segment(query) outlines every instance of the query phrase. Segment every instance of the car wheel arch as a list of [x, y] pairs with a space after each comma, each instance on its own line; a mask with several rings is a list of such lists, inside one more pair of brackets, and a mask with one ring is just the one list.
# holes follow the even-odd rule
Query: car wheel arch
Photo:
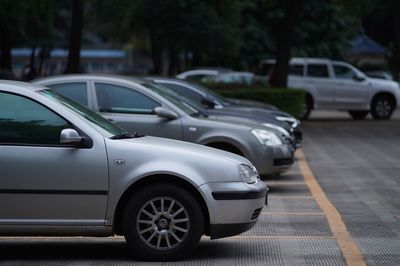
[[241, 156], [245, 156], [243, 152], [240, 148], [233, 144], [229, 142], [225, 141], [215, 141], [205, 144], [206, 146], [222, 150], [230, 152]]
[[195, 187], [188, 181], [182, 178], [175, 175], [167, 174], [157, 174], [144, 177], [140, 179], [133, 183], [127, 188], [119, 199], [114, 212], [113, 225], [113, 230], [115, 234], [121, 235], [123, 230], [123, 216], [126, 205], [129, 201], [130, 197], [137, 191], [144, 187], [149, 186], [155, 182], [164, 183], [170, 183], [181, 187], [189, 191], [196, 199], [199, 203], [204, 216], [205, 233], [207, 236], [210, 232], [210, 221], [209, 210], [206, 202], [199, 190]]
[[395, 106], [397, 106], [397, 104], [398, 104], [395, 96], [392, 92], [386, 91], [382, 91], [375, 93], [371, 99], [370, 104], [371, 107], [372, 105], [373, 101], [379, 97], [383, 96], [387, 96], [391, 98], [391, 100], [393, 100]]

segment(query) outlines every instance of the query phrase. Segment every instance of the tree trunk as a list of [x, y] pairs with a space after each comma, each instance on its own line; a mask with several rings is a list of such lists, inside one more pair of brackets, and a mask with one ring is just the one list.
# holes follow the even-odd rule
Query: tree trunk
[[72, 13], [72, 18], [70, 32], [69, 52], [68, 53], [67, 65], [65, 73], [80, 73], [80, 56], [81, 44], [83, 24], [83, 8], [81, 0], [73, 0]]
[[5, 30], [1, 30], [0, 33], [1, 38], [0, 43], [0, 70], [7, 70], [11, 72], [12, 70], [12, 66], [11, 43], [8, 32]]
[[177, 49], [173, 48], [175, 47], [170, 47], [169, 52], [169, 65], [168, 74], [169, 76], [173, 76], [177, 74], [178, 68], [178, 63], [179, 61]]
[[45, 60], [48, 58], [49, 54], [49, 50], [46, 46], [42, 46], [41, 50], [39, 54], [39, 59], [38, 74], [39, 76], [43, 76], [45, 74], [44, 63], [45, 65]]
[[400, 9], [400, 2], [397, 0], [393, 1], [392, 2], [392, 8], [393, 14], [392, 12], [393, 28], [393, 47], [392, 54], [393, 52], [392, 65], [392, 72], [393, 80], [394, 80], [398, 82], [400, 81], [400, 17], [398, 13]]
[[159, 75], [161, 74], [163, 66], [162, 53], [162, 47], [160, 44], [160, 40], [161, 39], [157, 38], [157, 34], [152, 30], [150, 30], [151, 51], [152, 54], [153, 68], [152, 74]]
[[303, 4], [304, 0], [298, 0], [294, 1], [288, 0], [283, 1], [284, 14], [284, 18], [280, 24], [277, 42], [276, 63], [274, 71], [273, 76], [270, 81], [272, 86], [279, 87], [287, 87], [287, 82], [289, 66], [289, 60], [291, 56], [291, 44], [293, 31], [296, 23], [301, 11]]

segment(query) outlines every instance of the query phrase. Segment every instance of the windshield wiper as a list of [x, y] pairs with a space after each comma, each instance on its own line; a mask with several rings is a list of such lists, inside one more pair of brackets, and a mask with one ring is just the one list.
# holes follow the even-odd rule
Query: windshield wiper
[[121, 139], [138, 138], [146, 136], [144, 134], [140, 134], [135, 132], [132, 134], [128, 132], [124, 132], [124, 133], [112, 136], [110, 139]]
[[124, 132], [124, 133], [112, 136], [110, 139], [114, 139], [112, 140], [119, 139], [124, 139], [135, 138], [136, 136], [136, 132], [135, 134], [127, 133], [129, 132]]

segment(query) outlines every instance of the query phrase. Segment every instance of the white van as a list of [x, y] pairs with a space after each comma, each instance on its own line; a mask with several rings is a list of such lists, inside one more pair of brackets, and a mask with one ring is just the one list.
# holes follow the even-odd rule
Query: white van
[[[350, 64], [340, 61], [335, 61], [327, 59], [313, 58], [294, 58], [290, 60], [289, 67], [288, 87], [305, 89], [306, 93], [305, 106], [301, 119], [307, 119], [312, 109], [325, 110], [347, 110], [354, 119], [363, 119], [370, 113], [376, 119], [389, 119], [394, 111], [400, 104], [400, 90], [399, 83], [389, 80], [371, 78]], [[262, 60], [260, 63], [264, 73], [269, 75], [273, 75], [275, 60]]]

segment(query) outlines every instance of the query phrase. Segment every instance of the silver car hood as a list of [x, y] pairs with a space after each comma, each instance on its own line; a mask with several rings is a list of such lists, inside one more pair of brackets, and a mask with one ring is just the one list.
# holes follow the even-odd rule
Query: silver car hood
[[123, 139], [118, 141], [123, 141], [127, 143], [135, 144], [140, 143], [149, 146], [149, 149], [158, 150], [162, 149], [165, 150], [169, 150], [173, 154], [180, 154], [182, 157], [182, 153], [194, 154], [194, 155], [199, 157], [203, 156], [208, 157], [217, 157], [221, 159], [225, 159], [238, 164], [242, 164], [253, 165], [247, 159], [241, 156], [232, 153], [209, 147], [197, 144], [176, 140], [171, 139], [148, 136], [143, 137], [128, 139]]
[[374, 78], [368, 78], [369, 81], [373, 84], [379, 86], [390, 87], [395, 88], [399, 88], [399, 83], [395, 82], [397, 81], [389, 80]]

